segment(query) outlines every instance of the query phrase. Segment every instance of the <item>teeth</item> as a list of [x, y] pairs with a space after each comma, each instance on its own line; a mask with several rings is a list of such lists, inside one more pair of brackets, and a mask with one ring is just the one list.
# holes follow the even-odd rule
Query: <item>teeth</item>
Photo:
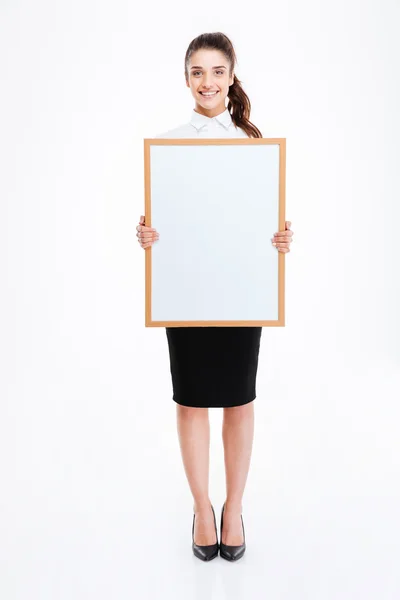
[[201, 92], [202, 95], [209, 96], [215, 95], [217, 92], [207, 93]]

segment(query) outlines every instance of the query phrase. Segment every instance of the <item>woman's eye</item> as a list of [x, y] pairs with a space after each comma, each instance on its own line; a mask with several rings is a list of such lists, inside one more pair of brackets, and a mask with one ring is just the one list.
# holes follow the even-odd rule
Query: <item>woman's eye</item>
[[[216, 73], [224, 74], [222, 73], [225, 73], [221, 70], [217, 70]], [[192, 75], [196, 76], [197, 73], [200, 73], [200, 71], [196, 71], [192, 73], [194, 74]]]

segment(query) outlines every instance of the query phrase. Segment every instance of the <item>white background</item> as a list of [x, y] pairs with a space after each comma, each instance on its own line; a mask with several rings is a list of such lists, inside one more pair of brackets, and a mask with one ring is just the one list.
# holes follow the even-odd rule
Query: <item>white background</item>
[[[1, 153], [0, 240], [1, 244], [0, 595], [5, 600], [157, 599], [345, 600], [354, 598], [391, 600], [399, 597], [400, 396], [398, 204], [400, 188], [398, 164], [399, 118], [399, 5], [397, 1], [219, 2], [202, 6], [181, 1], [151, 3], [117, 2], [2, 2], [0, 36], [1, 76]], [[194, 102], [183, 76], [184, 55], [189, 42], [200, 33], [220, 30], [230, 36], [238, 54], [237, 74], [252, 102], [251, 119], [266, 137], [287, 137], [287, 215], [295, 235], [291, 252], [286, 255], [286, 328], [264, 328], [259, 359], [253, 456], [243, 504], [247, 552], [236, 565], [218, 558], [207, 565], [191, 555], [192, 501], [180, 458], [165, 329], [144, 327], [144, 252], [137, 243], [135, 226], [144, 209], [143, 140], [188, 121]], [[211, 449], [210, 495], [218, 518], [225, 493], [221, 431], [222, 409], [211, 409]], [[271, 237], [274, 232], [255, 228], [253, 234]]]

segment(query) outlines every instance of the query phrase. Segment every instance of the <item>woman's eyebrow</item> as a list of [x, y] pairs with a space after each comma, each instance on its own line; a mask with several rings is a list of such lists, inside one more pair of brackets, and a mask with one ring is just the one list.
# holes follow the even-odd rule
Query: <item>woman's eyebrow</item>
[[[227, 68], [223, 65], [219, 66], [215, 66], [211, 68], [215, 69], [219, 68], [218, 69], [222, 68], [226, 69]], [[202, 67], [200, 66], [192, 66], [191, 69], [202, 69]]]

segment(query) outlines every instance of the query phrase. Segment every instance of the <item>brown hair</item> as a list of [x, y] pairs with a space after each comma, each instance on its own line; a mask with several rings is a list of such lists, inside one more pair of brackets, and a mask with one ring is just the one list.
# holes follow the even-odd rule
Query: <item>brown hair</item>
[[[234, 75], [233, 84], [229, 87], [228, 98], [229, 100], [227, 108], [231, 115], [232, 120], [236, 127], [243, 129], [249, 137], [262, 138], [260, 130], [253, 124], [249, 120], [251, 108], [251, 104], [247, 95], [244, 91], [240, 80]], [[236, 54], [231, 40], [224, 34], [219, 31], [214, 33], [205, 33], [198, 36], [191, 41], [186, 52], [185, 59], [185, 78], [189, 80], [188, 72], [189, 60], [193, 53], [202, 49], [206, 49], [219, 50], [224, 54], [230, 65], [230, 75], [232, 74], [235, 65], [237, 61]]]

